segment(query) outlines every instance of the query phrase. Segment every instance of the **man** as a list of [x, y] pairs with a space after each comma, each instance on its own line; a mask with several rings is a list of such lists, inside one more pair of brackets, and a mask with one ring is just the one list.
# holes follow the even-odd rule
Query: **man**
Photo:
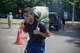
[[65, 18], [62, 18], [62, 28], [64, 31], [65, 23]]
[[40, 17], [38, 16], [34, 13], [34, 9], [30, 8], [25, 8], [23, 11], [23, 16], [25, 19], [24, 23], [23, 24], [23, 30], [24, 32], [28, 32], [29, 34], [30, 39], [28, 41], [27, 46], [25, 50], [25, 53], [44, 53], [45, 49], [45, 38], [50, 36], [50, 35], [45, 23], [41, 21], [40, 21], [37, 19], [35, 19]]
[[9, 15], [7, 14], [8, 25], [10, 29], [11, 28], [13, 17], [12, 12], [9, 12]]

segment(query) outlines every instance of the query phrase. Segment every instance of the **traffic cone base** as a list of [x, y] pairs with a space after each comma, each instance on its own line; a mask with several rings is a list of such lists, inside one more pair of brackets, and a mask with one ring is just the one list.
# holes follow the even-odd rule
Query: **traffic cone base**
[[18, 45], [22, 45], [22, 42], [15, 42], [14, 44]]
[[22, 44], [20, 36], [20, 30], [18, 30], [16, 41], [14, 44], [21, 45]]

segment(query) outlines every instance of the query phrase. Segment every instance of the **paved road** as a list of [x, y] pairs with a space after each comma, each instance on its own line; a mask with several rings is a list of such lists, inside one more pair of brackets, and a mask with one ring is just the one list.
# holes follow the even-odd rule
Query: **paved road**
[[[50, 37], [46, 39], [46, 49], [45, 53], [80, 53], [80, 32], [79, 34], [80, 31], [74, 31], [76, 30], [72, 29], [72, 26], [71, 28], [67, 28], [66, 30], [55, 31], [51, 32], [51, 36]], [[22, 40], [22, 45], [14, 45], [13, 43], [15, 42], [16, 38], [17, 32], [19, 25], [13, 24], [11, 29], [8, 28], [7, 24], [0, 24], [0, 53], [24, 53], [24, 48], [25, 50], [26, 43], [28, 39], [28, 36], [25, 35], [29, 35], [24, 33], [20, 36], [22, 37], [21, 42]]]

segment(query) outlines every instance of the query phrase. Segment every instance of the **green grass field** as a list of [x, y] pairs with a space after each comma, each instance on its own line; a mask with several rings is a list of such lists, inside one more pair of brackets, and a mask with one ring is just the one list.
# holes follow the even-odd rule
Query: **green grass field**
[[[15, 24], [19, 24], [22, 20], [23, 19], [13, 19], [13, 23]], [[1, 19], [0, 17], [0, 23], [7, 23], [7, 19]]]
[[80, 25], [80, 22], [74, 21], [75, 22], [70, 21], [66, 21], [66, 25], [67, 23], [72, 25], [73, 23], [73, 25], [78, 24]]
[[[15, 24], [19, 24], [20, 23], [22, 19], [13, 19], [13, 23]], [[66, 21], [66, 23], [71, 24], [80, 24], [80, 22], [78, 22]], [[7, 23], [7, 19], [4, 19], [0, 18], [0, 23]]]

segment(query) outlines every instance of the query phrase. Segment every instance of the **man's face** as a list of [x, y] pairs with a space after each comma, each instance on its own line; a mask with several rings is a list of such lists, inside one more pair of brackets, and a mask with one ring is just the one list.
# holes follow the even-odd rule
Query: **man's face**
[[28, 24], [33, 24], [34, 22], [34, 14], [33, 14], [30, 12], [26, 13], [23, 13], [23, 16]]

